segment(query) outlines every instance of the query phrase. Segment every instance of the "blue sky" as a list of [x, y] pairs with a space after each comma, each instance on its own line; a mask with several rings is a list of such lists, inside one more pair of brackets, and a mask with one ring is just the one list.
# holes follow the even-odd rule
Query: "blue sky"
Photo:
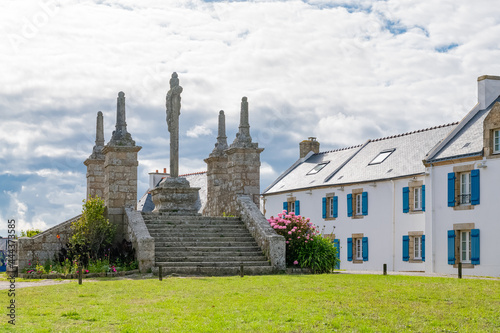
[[5, 234], [7, 219], [16, 218], [19, 229], [36, 228], [46, 229], [80, 213], [86, 185], [84, 161], [91, 152], [95, 137], [95, 119], [98, 111], [103, 111], [106, 142], [114, 129], [117, 93], [125, 91], [128, 129], [136, 143], [144, 148], [139, 153], [139, 196], [147, 189], [149, 172], [169, 166], [168, 134], [165, 121], [165, 97], [171, 72], [177, 71], [183, 88], [181, 118], [180, 173], [205, 171], [204, 161], [216, 142], [218, 110], [225, 110], [228, 141], [232, 142], [237, 130], [241, 96], [248, 96], [252, 137], [262, 148], [261, 190], [298, 158], [298, 142], [310, 136], [317, 136], [323, 151], [358, 144], [367, 140], [460, 120], [476, 103], [477, 77], [485, 74], [500, 75], [500, 9], [489, 1], [334, 1], [320, 0], [298, 1], [162, 1], [158, 0], [128, 1], [107, 0], [93, 1], [68, 0], [10, 1], [0, 3], [0, 221], [0, 235]]

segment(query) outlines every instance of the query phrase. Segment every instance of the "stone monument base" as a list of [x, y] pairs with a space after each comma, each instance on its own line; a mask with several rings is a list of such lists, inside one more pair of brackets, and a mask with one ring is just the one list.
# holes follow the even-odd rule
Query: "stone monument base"
[[156, 188], [151, 191], [152, 199], [155, 206], [154, 212], [168, 213], [170, 215], [199, 215], [197, 206], [198, 192], [200, 188], [191, 188], [188, 179], [176, 177], [177, 178], [167, 178]]

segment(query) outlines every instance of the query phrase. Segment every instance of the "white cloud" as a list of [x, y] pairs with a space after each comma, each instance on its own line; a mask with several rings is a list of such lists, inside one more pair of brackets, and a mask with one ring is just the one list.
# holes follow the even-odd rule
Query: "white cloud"
[[187, 131], [186, 134], [188, 137], [197, 138], [201, 136], [205, 136], [213, 134], [212, 133], [212, 131], [204, 126], [202, 125], [196, 125]]

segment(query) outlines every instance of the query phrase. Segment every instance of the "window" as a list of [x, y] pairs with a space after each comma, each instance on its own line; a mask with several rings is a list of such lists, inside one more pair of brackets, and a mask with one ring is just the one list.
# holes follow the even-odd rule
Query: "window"
[[361, 210], [362, 204], [362, 195], [360, 194], [356, 194], [355, 199], [356, 207], [355, 214], [357, 215], [361, 215], [362, 213], [362, 208]]
[[328, 193], [327, 192], [326, 197], [323, 198], [322, 203], [322, 217], [325, 219], [334, 219], [338, 217], [338, 197], [333, 194], [335, 193]]
[[453, 224], [454, 230], [448, 230], [448, 264], [455, 265], [461, 262], [463, 268], [472, 268], [476, 265], [480, 265], [480, 236], [479, 229], [474, 229], [474, 223]]
[[351, 194], [347, 194], [347, 208], [349, 217], [357, 218], [361, 218], [365, 215], [368, 215], [368, 193], [363, 191], [363, 189], [354, 189]]
[[356, 257], [357, 260], [362, 260], [362, 240], [361, 238], [357, 238], [356, 240], [355, 238]]
[[414, 259], [417, 260], [421, 260], [422, 258], [422, 239], [420, 236], [416, 236], [415, 238], [414, 236]]
[[471, 257], [471, 231], [461, 231], [460, 234], [460, 258], [462, 263], [470, 263]]
[[480, 169], [474, 169], [474, 164], [469, 165], [455, 166], [453, 169], [454, 172], [448, 173], [448, 191], [447, 195], [448, 199], [448, 206], [452, 207], [456, 210], [467, 210], [474, 209], [474, 205], [479, 205], [480, 201]]
[[329, 162], [325, 162], [327, 163], [322, 163], [318, 164], [311, 170], [307, 173], [307, 175], [311, 175], [316, 174], [324, 168]]
[[460, 196], [459, 201], [461, 205], [470, 204], [471, 202], [471, 173], [469, 172], [465, 172], [460, 174]]
[[422, 210], [422, 187], [415, 187], [414, 190], [414, 210], [417, 211]]
[[389, 149], [381, 152], [367, 165], [370, 165], [379, 164], [385, 161], [395, 150], [396, 149]]
[[410, 231], [407, 235], [403, 235], [403, 260], [412, 263], [419, 263], [425, 261], [425, 236], [422, 231]]
[[294, 212], [295, 214], [295, 203], [294, 201], [290, 201], [289, 203], [288, 201], [288, 210], [289, 214], [290, 212]]
[[296, 215], [300, 215], [300, 201], [295, 199], [295, 197], [292, 197], [287, 200], [288, 201], [283, 202], [283, 210], [289, 213], [293, 211]]
[[409, 182], [408, 187], [403, 187], [403, 213], [420, 213], [425, 211], [425, 186], [422, 181], [413, 180]]
[[347, 238], [347, 249], [348, 251], [347, 256], [348, 261], [352, 261], [354, 263], [363, 263], [364, 261], [368, 261], [368, 237], [364, 237], [363, 234], [352, 234], [352, 238]]
[[494, 154], [496, 154], [500, 153], [500, 130], [495, 130], [494, 133], [493, 151]]

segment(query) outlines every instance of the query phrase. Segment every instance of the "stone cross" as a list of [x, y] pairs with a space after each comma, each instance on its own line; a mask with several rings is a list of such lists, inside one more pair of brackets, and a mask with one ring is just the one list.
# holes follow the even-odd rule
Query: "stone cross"
[[173, 72], [170, 81], [170, 89], [167, 93], [166, 100], [166, 107], [168, 131], [170, 132], [170, 177], [177, 178], [179, 174], [178, 170], [179, 164], [179, 120], [181, 104], [181, 98], [180, 94], [182, 93], [183, 89], [179, 84], [178, 76], [176, 72]]
[[247, 97], [243, 97], [241, 103], [240, 120], [239, 131], [236, 135], [236, 137], [231, 146], [232, 147], [246, 147], [252, 145], [252, 139], [250, 135], [250, 128], [249, 121], [248, 106]]
[[222, 109], [219, 113], [218, 124], [218, 133], [217, 142], [214, 149], [210, 155], [211, 156], [219, 155], [223, 155], [224, 150], [228, 148], [226, 132], [225, 127], [225, 115], [223, 110]]

